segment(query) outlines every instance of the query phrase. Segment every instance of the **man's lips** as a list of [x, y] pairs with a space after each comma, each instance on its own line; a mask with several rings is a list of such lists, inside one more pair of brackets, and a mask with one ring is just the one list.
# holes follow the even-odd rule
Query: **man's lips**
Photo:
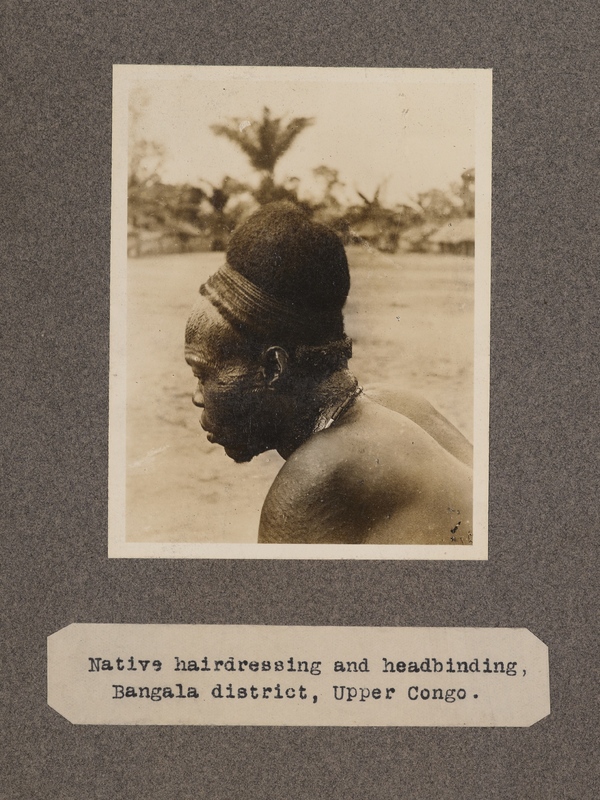
[[201, 418], [200, 425], [202, 429], [206, 434], [206, 438], [208, 442], [212, 444], [216, 444], [224, 447], [225, 445], [223, 441], [217, 437], [217, 435], [210, 430], [203, 422]]
[[201, 418], [200, 423], [200, 425], [202, 429], [206, 432], [207, 436], [206, 435], [207, 440], [211, 443], [217, 443], [214, 434], [207, 428], [205, 426]]
[[[206, 432], [207, 441], [212, 444], [216, 444], [222, 447], [228, 456], [236, 461], [243, 462], [250, 461], [254, 454], [248, 454], [248, 448], [234, 445], [216, 438], [215, 434], [208, 429], [201, 418], [200, 423], [201, 428]], [[261, 452], [264, 450], [258, 450], [256, 454]]]

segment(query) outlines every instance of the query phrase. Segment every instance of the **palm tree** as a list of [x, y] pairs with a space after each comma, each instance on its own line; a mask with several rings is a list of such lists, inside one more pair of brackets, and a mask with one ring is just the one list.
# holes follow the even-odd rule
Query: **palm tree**
[[212, 125], [211, 129], [216, 135], [225, 137], [237, 145], [247, 156], [251, 164], [261, 175], [261, 184], [255, 195], [261, 203], [268, 202], [278, 194], [274, 179], [275, 166], [281, 157], [286, 153], [300, 133], [314, 123], [314, 118], [298, 117], [286, 122], [284, 118], [272, 117], [269, 107], [264, 107], [261, 120], [248, 120], [240, 118], [231, 118], [227, 124]]
[[380, 199], [380, 194], [385, 185], [385, 181], [376, 188], [372, 200], [356, 188], [357, 193], [363, 202], [362, 205], [356, 205], [348, 209], [346, 216], [353, 230], [354, 236], [358, 235], [360, 239], [368, 241], [379, 250], [386, 252], [396, 252], [401, 232], [421, 216], [422, 210], [419, 206], [408, 198], [403, 202], [398, 203], [392, 208], [383, 205]]
[[234, 195], [250, 191], [249, 187], [226, 175], [218, 186], [205, 179], [200, 179], [202, 195], [212, 207], [212, 214], [205, 220], [211, 235], [211, 251], [217, 251], [224, 250], [230, 233], [237, 223], [239, 215], [239, 210], [227, 213], [226, 206]]

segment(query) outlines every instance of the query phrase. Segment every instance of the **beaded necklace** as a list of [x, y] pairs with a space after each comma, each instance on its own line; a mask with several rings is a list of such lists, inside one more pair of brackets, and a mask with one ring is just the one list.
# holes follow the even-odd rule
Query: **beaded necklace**
[[361, 386], [356, 385], [341, 403], [334, 407], [333, 410], [329, 407], [319, 412], [319, 415], [311, 433], [314, 434], [331, 427], [341, 416], [341, 415], [351, 407], [363, 390]]

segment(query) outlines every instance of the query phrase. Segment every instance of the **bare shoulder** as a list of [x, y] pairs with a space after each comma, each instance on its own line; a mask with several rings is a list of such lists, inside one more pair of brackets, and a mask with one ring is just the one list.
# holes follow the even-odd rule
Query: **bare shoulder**
[[374, 384], [365, 387], [365, 394], [375, 402], [406, 417], [414, 422], [431, 436], [445, 449], [463, 463], [472, 466], [473, 460], [473, 448], [471, 442], [423, 396], [415, 392], [403, 389], [393, 388], [384, 384]]
[[460, 471], [460, 464], [425, 431], [408, 418], [363, 397], [336, 426], [313, 436], [290, 457], [275, 480], [264, 503], [259, 533], [260, 542], [333, 543], [363, 543], [369, 541], [400, 541], [402, 537], [402, 517], [428, 497], [429, 486], [435, 487], [444, 482], [439, 473]]
[[354, 484], [355, 458], [347, 440], [332, 429], [315, 435], [293, 453], [279, 472], [267, 496], [262, 509], [259, 533], [259, 542], [334, 543], [360, 540], [360, 532], [355, 524], [350, 524], [351, 518], [349, 511], [355, 502]]

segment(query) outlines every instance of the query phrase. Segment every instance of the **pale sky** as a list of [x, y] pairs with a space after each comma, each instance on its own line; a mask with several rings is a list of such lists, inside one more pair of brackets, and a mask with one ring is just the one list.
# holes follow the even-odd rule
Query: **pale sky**
[[[227, 174], [236, 179], [256, 184], [257, 178], [246, 157], [233, 142], [213, 134], [209, 125], [223, 123], [232, 117], [257, 119], [266, 104], [274, 117], [315, 117], [315, 124], [301, 133], [275, 168], [278, 182], [289, 176], [300, 178], [301, 196], [318, 191], [311, 170], [323, 164], [338, 170], [352, 201], [357, 188], [369, 197], [383, 183], [382, 198], [389, 205], [431, 188], [447, 188], [451, 182], [458, 181], [463, 170], [475, 166], [475, 88], [473, 82], [444, 81], [444, 71], [426, 71], [439, 73], [439, 79], [422, 82], [403, 80], [399, 69], [397, 81], [349, 80], [346, 73], [341, 80], [289, 80], [289, 70], [285, 80], [250, 80], [247, 75], [203, 77], [200, 73], [159, 80], [135, 80], [131, 97], [145, 100], [137, 124], [137, 135], [164, 145], [166, 153], [160, 177], [168, 183], [195, 183], [202, 178], [216, 184]], [[322, 70], [324, 77], [332, 70]]]

